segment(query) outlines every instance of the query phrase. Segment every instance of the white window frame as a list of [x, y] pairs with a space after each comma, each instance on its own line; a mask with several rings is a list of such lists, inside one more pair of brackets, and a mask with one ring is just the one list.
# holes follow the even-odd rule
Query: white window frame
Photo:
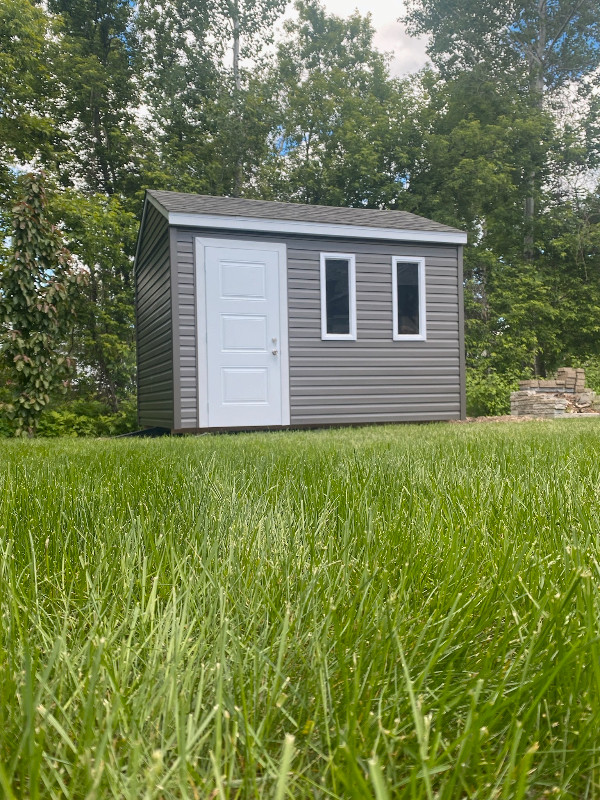
[[[426, 292], [425, 269], [425, 258], [421, 257], [407, 256], [394, 256], [392, 260], [392, 290], [393, 312], [393, 341], [426, 341], [427, 336], [426, 329]], [[398, 309], [397, 286], [397, 264], [404, 263], [418, 264], [419, 315], [419, 334], [398, 334]]]
[[[355, 254], [328, 252], [321, 252], [320, 257], [320, 282], [321, 304], [321, 340], [336, 340], [355, 341], [357, 337], [356, 310], [356, 275]], [[326, 280], [326, 260], [333, 259], [347, 260], [349, 265], [348, 271], [349, 289], [349, 324], [350, 332], [346, 334], [334, 333], [328, 333], [327, 328]]]

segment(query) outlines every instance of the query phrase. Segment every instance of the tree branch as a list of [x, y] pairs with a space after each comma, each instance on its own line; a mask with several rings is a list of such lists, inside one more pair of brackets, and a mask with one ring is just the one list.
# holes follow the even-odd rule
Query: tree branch
[[546, 49], [550, 52], [562, 35], [567, 27], [583, 4], [584, 4], [585, 0], [578, 0], [578, 1], [564, 21], [555, 37], [549, 44]]

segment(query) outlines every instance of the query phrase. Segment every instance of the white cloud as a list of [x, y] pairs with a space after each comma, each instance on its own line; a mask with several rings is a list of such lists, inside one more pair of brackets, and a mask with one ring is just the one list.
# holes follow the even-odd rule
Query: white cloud
[[379, 50], [392, 53], [391, 70], [393, 75], [404, 76], [423, 67], [428, 61], [426, 53], [426, 38], [411, 38], [406, 32], [404, 25], [397, 20], [404, 11], [402, 2], [391, 2], [385, 0], [330, 0], [322, 0], [327, 11], [338, 16], [347, 17], [355, 10], [364, 15], [370, 13], [375, 31], [374, 43]]

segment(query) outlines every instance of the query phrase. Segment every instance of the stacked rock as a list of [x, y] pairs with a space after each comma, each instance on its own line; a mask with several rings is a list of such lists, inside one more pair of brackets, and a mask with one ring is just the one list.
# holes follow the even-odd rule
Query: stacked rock
[[511, 414], [515, 416], [528, 416], [546, 418], [551, 418], [563, 416], [567, 407], [567, 400], [563, 397], [558, 396], [550, 393], [541, 393], [531, 389], [511, 393]]
[[544, 418], [562, 416], [567, 412], [574, 413], [597, 413], [597, 399], [594, 392], [585, 388], [585, 371], [581, 369], [563, 367], [558, 369], [555, 378], [526, 380], [519, 383], [519, 391], [511, 393], [511, 414], [517, 416], [531, 416]]
[[556, 382], [557, 386], [564, 386], [565, 390], [575, 392], [581, 392], [585, 391], [585, 371], [580, 368], [577, 369], [573, 368], [563, 367], [557, 370], [556, 377]]

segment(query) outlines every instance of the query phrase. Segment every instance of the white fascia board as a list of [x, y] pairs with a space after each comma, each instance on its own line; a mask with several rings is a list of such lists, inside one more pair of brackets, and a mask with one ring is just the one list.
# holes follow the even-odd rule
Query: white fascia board
[[353, 225], [293, 221], [282, 219], [266, 219], [250, 217], [214, 215], [170, 212], [168, 216], [170, 225], [189, 227], [208, 228], [223, 230], [237, 230], [284, 234], [294, 234], [348, 238], [355, 238], [453, 244], [466, 244], [468, 234], [461, 232], [424, 231], [393, 228], [377, 228]]

